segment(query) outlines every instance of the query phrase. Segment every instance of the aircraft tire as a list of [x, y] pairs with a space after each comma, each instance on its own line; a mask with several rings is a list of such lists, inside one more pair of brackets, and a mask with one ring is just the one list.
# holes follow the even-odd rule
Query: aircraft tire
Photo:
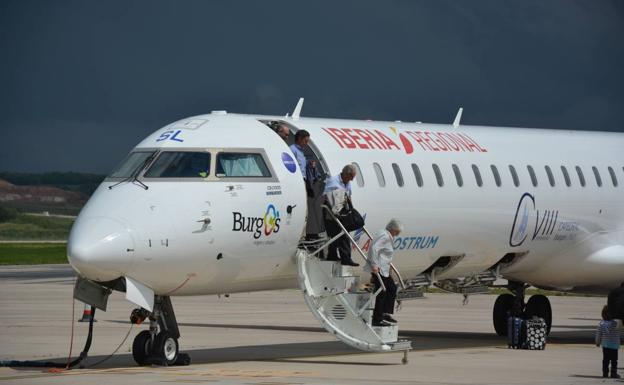
[[507, 336], [507, 320], [509, 311], [512, 307], [516, 298], [511, 294], [506, 293], [498, 296], [495, 302], [493, 310], [493, 322], [496, 333], [500, 336]]
[[143, 366], [147, 364], [147, 359], [151, 354], [151, 334], [148, 330], [144, 330], [138, 333], [133, 342], [132, 351], [133, 358], [139, 366]]
[[623, 285], [611, 291], [608, 296], [608, 307], [611, 317], [618, 319], [624, 320], [624, 283]]
[[166, 331], [162, 331], [162, 332], [158, 334], [156, 338], [155, 345], [154, 354], [160, 359], [168, 366], [175, 364], [177, 360], [179, 351], [179, 346], [177, 338], [174, 338], [170, 332]]
[[546, 334], [549, 335], [550, 333], [552, 322], [552, 310], [549, 299], [546, 296], [539, 294], [530, 297], [527, 303], [525, 313], [527, 319], [536, 316], [544, 319], [546, 323]]

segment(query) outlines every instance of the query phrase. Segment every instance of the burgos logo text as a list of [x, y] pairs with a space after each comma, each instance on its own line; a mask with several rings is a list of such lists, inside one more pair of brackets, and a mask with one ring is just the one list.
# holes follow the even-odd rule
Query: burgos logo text
[[246, 232], [253, 233], [253, 239], [259, 239], [263, 234], [267, 237], [274, 233], [278, 233], [280, 229], [280, 217], [279, 212], [274, 204], [269, 204], [263, 217], [257, 217], [245, 216], [239, 212], [233, 212], [233, 224], [232, 231], [239, 232]]

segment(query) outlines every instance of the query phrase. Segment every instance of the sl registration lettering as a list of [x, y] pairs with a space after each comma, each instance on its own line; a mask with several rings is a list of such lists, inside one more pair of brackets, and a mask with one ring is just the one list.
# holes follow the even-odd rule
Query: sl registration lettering
[[171, 131], [166, 131], [162, 133], [158, 139], [155, 141], [160, 142], [166, 140], [170, 140], [180, 142], [184, 142], [183, 138], [178, 138], [178, 136], [182, 131], [183, 130], [178, 130], [174, 131], [170, 130]]

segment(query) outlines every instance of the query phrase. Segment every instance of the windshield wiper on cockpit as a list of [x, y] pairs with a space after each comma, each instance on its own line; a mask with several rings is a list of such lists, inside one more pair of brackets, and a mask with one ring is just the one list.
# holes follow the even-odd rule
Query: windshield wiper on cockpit
[[138, 181], [138, 177], [141, 172], [156, 156], [157, 152], [156, 151], [149, 156], [148, 156], [140, 166], [129, 176], [112, 185], [108, 187], [110, 191], [112, 188], [129, 181], [133, 184], [138, 185], [147, 191], [149, 187], [139, 180]]

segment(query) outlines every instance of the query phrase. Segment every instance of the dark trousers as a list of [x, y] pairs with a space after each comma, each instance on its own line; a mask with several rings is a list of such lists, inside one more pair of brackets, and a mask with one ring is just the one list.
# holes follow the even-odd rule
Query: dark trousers
[[[351, 244], [347, 236], [343, 235], [335, 241], [328, 246], [328, 253], [327, 260], [333, 260], [335, 261], [340, 260], [344, 262], [348, 262], [352, 260], [351, 257]], [[333, 220], [326, 220], [325, 225], [326, 231], [329, 238], [332, 238], [340, 233], [341, 229]]]
[[609, 363], [611, 363], [611, 375], [617, 374], [617, 370], [618, 350], [616, 349], [606, 348], [602, 347], [603, 355], [602, 368], [603, 376], [607, 376], [609, 373]]
[[379, 283], [378, 276], [380, 276], [386, 288], [386, 291], [381, 291], [376, 298], [375, 307], [373, 313], [373, 322], [380, 322], [383, 318], [383, 313], [394, 314], [394, 305], [397, 291], [397, 287], [394, 281], [391, 277], [385, 277], [373, 273], [372, 278], [375, 288], [375, 293], [381, 286]]

